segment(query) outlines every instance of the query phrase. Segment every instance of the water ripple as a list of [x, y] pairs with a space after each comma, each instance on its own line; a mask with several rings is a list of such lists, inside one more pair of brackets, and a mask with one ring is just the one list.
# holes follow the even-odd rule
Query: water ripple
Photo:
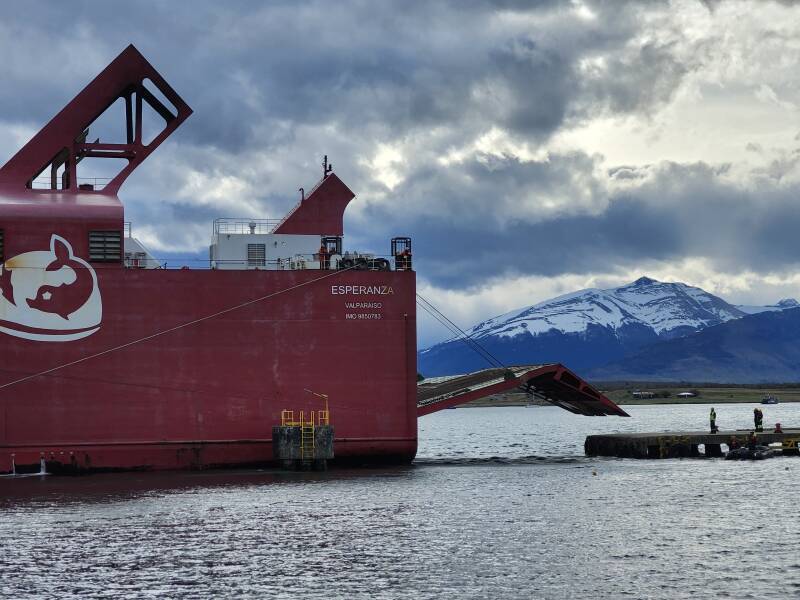
[[[599, 460], [582, 457], [583, 435], [616, 427], [661, 428], [702, 420], [707, 409], [642, 407], [631, 420], [584, 419], [553, 409], [481, 409], [448, 411], [422, 419], [420, 456], [413, 466], [395, 469], [338, 470], [325, 473], [285, 473], [260, 471], [109, 475], [74, 478], [41, 477], [0, 481], [0, 597], [7, 598], [387, 598], [757, 598], [795, 595], [800, 587], [800, 563], [795, 547], [800, 527], [794, 513], [794, 472], [800, 471], [800, 459], [780, 458], [755, 464], [708, 460]], [[788, 407], [782, 422], [800, 422], [800, 411], [793, 418]]]

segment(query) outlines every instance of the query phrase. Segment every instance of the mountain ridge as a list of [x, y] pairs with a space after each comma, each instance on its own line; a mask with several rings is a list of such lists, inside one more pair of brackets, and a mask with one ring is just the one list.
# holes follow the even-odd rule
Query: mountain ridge
[[[469, 336], [505, 364], [531, 364], [543, 362], [563, 362], [572, 368], [589, 370], [619, 361], [661, 341], [684, 337], [711, 327], [759, 313], [781, 311], [799, 306], [794, 299], [785, 299], [775, 305], [761, 307], [745, 305], [741, 308], [701, 289], [678, 282], [661, 282], [648, 277], [642, 277], [631, 283], [611, 289], [590, 288], [566, 294], [481, 321], [466, 331]], [[446, 375], [480, 369], [486, 365], [485, 361], [461, 340], [452, 339], [431, 346], [418, 352], [419, 371], [427, 376]]]
[[658, 342], [618, 361], [589, 370], [581, 375], [597, 381], [700, 381], [712, 383], [774, 383], [800, 380], [800, 307], [793, 307], [782, 310], [767, 310], [702, 330], [688, 336]]
[[[528, 333], [535, 334], [555, 328], [567, 334], [582, 331], [588, 322], [600, 325], [618, 327], [624, 324], [638, 321], [651, 327], [659, 334], [667, 333], [678, 327], [702, 327], [734, 318], [741, 318], [745, 313], [721, 299], [698, 288], [681, 283], [665, 283], [646, 277], [642, 277], [629, 284], [611, 289], [590, 288], [566, 294], [483, 321], [466, 332], [477, 340], [489, 334], [515, 335], [524, 331], [507, 330], [507, 325], [511, 322], [519, 323]], [[498, 324], [505, 329], [501, 332], [495, 331]], [[580, 318], [571, 319], [572, 315]]]

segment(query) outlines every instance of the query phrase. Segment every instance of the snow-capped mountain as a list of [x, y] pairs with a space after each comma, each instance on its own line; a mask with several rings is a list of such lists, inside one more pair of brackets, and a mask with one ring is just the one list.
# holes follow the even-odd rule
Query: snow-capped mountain
[[764, 312], [771, 312], [784, 310], [800, 306], [797, 300], [790, 298], [781, 300], [775, 305], [762, 306], [744, 305], [736, 305], [736, 308], [747, 314], [756, 314]]
[[[680, 337], [757, 312], [797, 307], [795, 300], [785, 300], [771, 307], [735, 306], [699, 288], [679, 283], [666, 283], [643, 277], [630, 284], [613, 289], [587, 289], [572, 293], [486, 320], [467, 330], [469, 336], [505, 364], [533, 364], [547, 362], [562, 362], [575, 369], [592, 368], [618, 360], [656, 342]], [[418, 355], [419, 371], [427, 376], [461, 373], [486, 367], [487, 361], [461, 340], [450, 340], [423, 350]]]
[[595, 381], [683, 381], [727, 383], [761, 383], [794, 382], [800, 380], [800, 308], [790, 306], [785, 309], [764, 311], [720, 324], [683, 337], [656, 343], [642, 348], [640, 352], [628, 355], [618, 361], [581, 372], [581, 375]]
[[568, 294], [487, 320], [473, 327], [468, 333], [476, 339], [488, 336], [512, 337], [523, 334], [535, 335], [555, 330], [565, 333], [582, 333], [591, 325], [620, 329], [626, 325], [643, 325], [650, 328], [660, 337], [673, 337], [743, 316], [744, 312], [721, 299], [698, 288], [679, 283], [666, 283], [643, 277], [628, 285], [611, 289], [588, 289]]

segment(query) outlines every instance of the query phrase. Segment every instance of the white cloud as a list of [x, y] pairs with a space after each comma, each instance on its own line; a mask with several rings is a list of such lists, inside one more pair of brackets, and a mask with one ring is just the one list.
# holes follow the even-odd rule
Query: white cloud
[[401, 146], [399, 144], [379, 143], [374, 150], [374, 155], [370, 158], [364, 158], [359, 162], [370, 170], [372, 177], [375, 181], [387, 187], [390, 191], [403, 181], [404, 177], [403, 172], [403, 166], [406, 161], [403, 155]]

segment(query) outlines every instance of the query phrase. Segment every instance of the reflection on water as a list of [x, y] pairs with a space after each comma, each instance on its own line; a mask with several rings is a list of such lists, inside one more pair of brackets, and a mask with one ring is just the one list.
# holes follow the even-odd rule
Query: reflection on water
[[[41, 477], [0, 481], [0, 597], [121, 597], [542, 598], [665, 598], [794, 596], [800, 587], [800, 559], [795, 549], [799, 525], [794, 514], [794, 480], [800, 469], [800, 458], [782, 458], [754, 463], [701, 460], [644, 461], [583, 458], [583, 439], [589, 433], [622, 430], [702, 429], [707, 423], [708, 406], [630, 407], [631, 419], [578, 417], [552, 407], [448, 410], [420, 419], [420, 457], [413, 467], [306, 474], [258, 471], [103, 475], [74, 478]], [[720, 426], [746, 428], [752, 421], [752, 405], [716, 407]], [[765, 407], [765, 423], [800, 424], [800, 404]]]

